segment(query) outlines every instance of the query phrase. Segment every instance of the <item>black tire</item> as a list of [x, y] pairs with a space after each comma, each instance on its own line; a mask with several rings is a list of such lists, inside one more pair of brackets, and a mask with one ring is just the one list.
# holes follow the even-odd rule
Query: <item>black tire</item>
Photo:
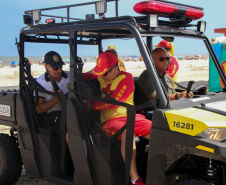
[[22, 161], [19, 148], [18, 145], [17, 140], [15, 137], [7, 135], [8, 134], [0, 134], [0, 185], [12, 185], [16, 182], [17, 182], [21, 174], [22, 168]]
[[203, 180], [191, 179], [192, 180], [187, 180], [179, 183], [178, 185], [211, 185], [211, 183], [209, 183]]

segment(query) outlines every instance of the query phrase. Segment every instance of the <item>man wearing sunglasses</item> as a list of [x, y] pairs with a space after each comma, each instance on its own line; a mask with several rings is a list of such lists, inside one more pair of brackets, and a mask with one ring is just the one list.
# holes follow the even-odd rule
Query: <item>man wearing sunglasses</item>
[[[66, 64], [62, 61], [61, 57], [57, 52], [51, 51], [47, 53], [46, 54], [44, 58], [44, 65], [46, 69], [46, 72], [36, 79], [38, 83], [44, 87], [47, 91], [53, 92], [57, 91], [57, 93], [62, 94], [66, 94], [69, 90], [69, 72], [65, 71], [62, 70], [62, 66]], [[42, 92], [38, 92], [39, 99], [38, 100], [38, 105], [36, 106], [36, 110], [38, 114], [47, 113], [49, 120], [51, 123], [50, 124], [56, 125], [60, 123], [61, 111], [62, 109], [60, 101], [58, 97], [57, 96], [53, 96]], [[53, 87], [55, 83], [56, 87]]]
[[[176, 93], [173, 80], [165, 71], [170, 63], [170, 57], [166, 50], [162, 48], [157, 48], [152, 51], [152, 58], [157, 72], [159, 76], [159, 78], [163, 83], [168, 93], [170, 100], [175, 100], [181, 98], [187, 98], [187, 90], [179, 93]], [[153, 85], [149, 74], [147, 70], [144, 70], [140, 76], [139, 79], [139, 86], [141, 90], [139, 98], [140, 98], [140, 103], [146, 102], [146, 101], [154, 99], [156, 96], [156, 92]], [[188, 97], [189, 97], [193, 96], [193, 92], [188, 92]]]
[[[179, 68], [179, 64], [175, 57], [173, 55], [174, 51], [173, 51], [174, 49], [173, 44], [164, 40], [163, 40], [157, 45], [154, 46], [156, 47], [160, 47], [165, 49], [170, 56], [170, 63], [166, 70], [166, 73], [169, 74], [170, 77], [176, 82], [177, 82], [177, 75]], [[175, 87], [176, 89], [176, 84]]]
[[[118, 65], [118, 59], [116, 55], [109, 51], [100, 54], [97, 60], [97, 63], [95, 67], [92, 71], [93, 75], [85, 76], [91, 79], [97, 78], [100, 83], [101, 92], [102, 91], [108, 94], [115, 99], [121, 102], [124, 102], [128, 104], [134, 105], [133, 99], [134, 97], [134, 82], [133, 78], [131, 74], [123, 71], [120, 71]], [[118, 131], [126, 124], [127, 118], [127, 111], [126, 107], [124, 107], [108, 103], [98, 101], [94, 101], [92, 109], [101, 111], [101, 121], [103, 128], [107, 135], [112, 136]], [[136, 136], [143, 137], [149, 140], [152, 121], [148, 120], [141, 114], [136, 114], [135, 123], [134, 135]], [[136, 166], [136, 147], [134, 142], [133, 147], [134, 145], [133, 155], [131, 165], [130, 175], [132, 184], [139, 185], [145, 185], [144, 181], [139, 177]], [[124, 160], [125, 158], [126, 129], [117, 139], [121, 141], [121, 153]], [[106, 94], [102, 93], [102, 98], [110, 99]]]

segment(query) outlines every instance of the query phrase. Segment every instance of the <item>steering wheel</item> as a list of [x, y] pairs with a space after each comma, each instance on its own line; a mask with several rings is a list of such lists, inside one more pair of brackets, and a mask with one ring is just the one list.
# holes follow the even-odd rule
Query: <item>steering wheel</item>
[[195, 88], [191, 91], [194, 95], [205, 95], [207, 88], [207, 86], [203, 85], [201, 85]]
[[195, 82], [193, 81], [189, 81], [186, 89], [187, 93], [187, 98], [189, 98], [188, 94], [191, 90], [192, 86]]
[[187, 93], [187, 98], [188, 96], [188, 92], [190, 92], [190, 91], [195, 95], [205, 95], [207, 88], [205, 85], [201, 85], [197, 87], [192, 90], [191, 91], [192, 87], [192, 85], [196, 82], [192, 81], [190, 81], [189, 80], [188, 85], [186, 89]]

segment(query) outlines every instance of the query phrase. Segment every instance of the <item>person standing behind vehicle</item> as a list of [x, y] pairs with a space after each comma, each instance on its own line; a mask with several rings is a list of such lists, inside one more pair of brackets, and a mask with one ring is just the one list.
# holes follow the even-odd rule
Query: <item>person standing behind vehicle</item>
[[113, 53], [115, 51], [114, 55], [115, 54], [116, 54], [118, 58], [118, 66], [120, 71], [122, 71], [126, 72], [126, 70], [125, 65], [123, 60], [119, 58], [117, 52], [116, 51], [116, 47], [113, 45], [109, 45], [108, 48], [108, 50], [112, 50]]
[[169, 76], [175, 81], [173, 82], [177, 82], [177, 74], [179, 69], [179, 65], [178, 62], [174, 56], [173, 58], [173, 44], [164, 40], [163, 40], [157, 45], [154, 46], [156, 47], [160, 47], [165, 49], [170, 56], [170, 63], [166, 70], [166, 73], [170, 75]]
[[[51, 51], [47, 53], [46, 52], [44, 59], [44, 67], [46, 68], [46, 72], [36, 79], [37, 82], [41, 85], [48, 91], [55, 92], [53, 85], [53, 81], [55, 81], [55, 83], [58, 87], [57, 88], [57, 93], [62, 94], [66, 94], [69, 90], [69, 72], [63, 71], [62, 68], [65, 64], [62, 60], [61, 56], [56, 52], [55, 51]], [[36, 110], [38, 114], [47, 113], [47, 117], [49, 118], [50, 124], [55, 125], [59, 125], [61, 116], [61, 112], [62, 108], [60, 100], [57, 96], [54, 96], [41, 92], [38, 93], [39, 98], [38, 101], [38, 105], [36, 106]]]
[[[225, 73], [226, 75], [226, 61], [224, 61], [221, 65], [221, 66], [223, 69], [223, 70]], [[220, 77], [220, 84], [223, 90], [224, 88], [225, 90], [225, 85], [223, 83], [222, 79]]]
[[[92, 79], [97, 78], [100, 84], [101, 91], [108, 93], [112, 97], [118, 101], [133, 105], [134, 83], [133, 77], [130, 73], [124, 72], [119, 70], [118, 63], [118, 57], [111, 52], [107, 51], [100, 54], [97, 60], [97, 64], [92, 71], [93, 75], [89, 74], [89, 78]], [[126, 107], [124, 107], [103, 102], [95, 101], [94, 100], [92, 109], [101, 111], [101, 122], [103, 125], [103, 129], [107, 135], [112, 136], [118, 131], [126, 124], [127, 120], [127, 111]], [[150, 130], [152, 125], [151, 121], [146, 119], [142, 114], [136, 114], [135, 122], [134, 135], [136, 136], [143, 137], [149, 140], [150, 134]], [[145, 183], [142, 179], [138, 174], [136, 164], [136, 147], [134, 139], [133, 142], [133, 149], [131, 165], [130, 174], [132, 184], [137, 185], [145, 185]], [[121, 153], [125, 162], [125, 155], [126, 133], [126, 129], [118, 138], [121, 142]], [[102, 98], [108, 98], [103, 92], [102, 94]], [[86, 105], [89, 106], [88, 102], [85, 101]]]

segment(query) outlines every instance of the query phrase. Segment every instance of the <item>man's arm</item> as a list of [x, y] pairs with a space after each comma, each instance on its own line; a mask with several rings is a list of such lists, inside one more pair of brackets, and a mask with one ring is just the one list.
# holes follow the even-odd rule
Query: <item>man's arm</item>
[[[170, 101], [171, 100], [175, 100], [181, 98], [187, 98], [187, 91], [184, 91], [179, 93], [173, 94], [169, 94]], [[190, 91], [188, 94], [188, 97], [192, 97], [193, 95], [194, 94]]]
[[[46, 102], [44, 98], [40, 97], [39, 96], [39, 101], [37, 107], [36, 105], [36, 110], [38, 114], [41, 114], [47, 112], [49, 110], [56, 104], [60, 101], [58, 97], [54, 96], [53, 99], [47, 102]], [[61, 90], [61, 89], [57, 92], [61, 94], [64, 92]], [[36, 101], [36, 98], [34, 98], [34, 101]]]

